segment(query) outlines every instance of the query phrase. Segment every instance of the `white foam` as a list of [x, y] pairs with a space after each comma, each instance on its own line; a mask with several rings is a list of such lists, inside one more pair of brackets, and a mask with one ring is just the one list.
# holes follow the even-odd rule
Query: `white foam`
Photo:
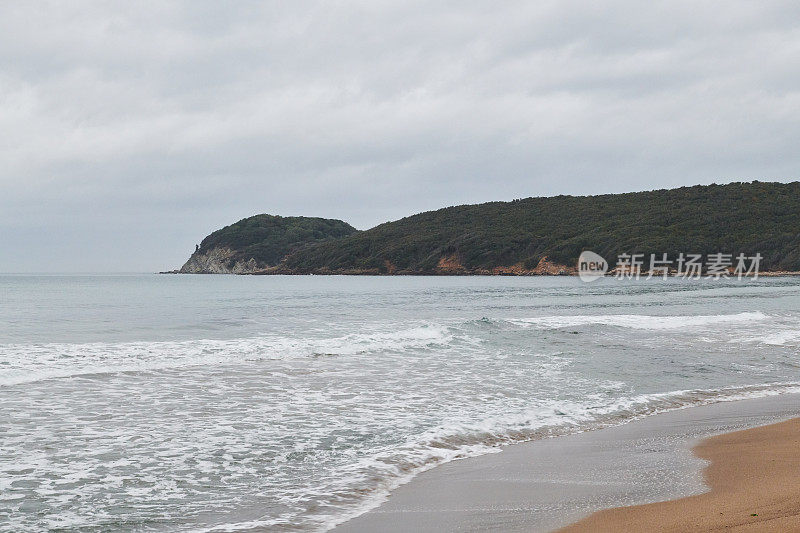
[[107, 343], [88, 343], [8, 344], [0, 345], [0, 387], [51, 379], [113, 373], [151, 371], [205, 365], [230, 364], [269, 359], [279, 360], [315, 356], [356, 355], [388, 351], [398, 351], [447, 344], [453, 337], [444, 326], [421, 325], [394, 331], [378, 331], [348, 334], [336, 337], [308, 338], [274, 335], [224, 340], [207, 339], [182, 341]]
[[539, 327], [545, 329], [556, 329], [589, 325], [602, 325], [645, 330], [672, 330], [688, 328], [703, 327], [724, 324], [735, 324], [750, 323], [765, 320], [769, 316], [759, 311], [730, 314], [708, 315], [676, 315], [670, 316], [621, 314], [605, 315], [576, 315], [550, 316], [516, 319], [508, 319], [508, 322], [527, 327]]
[[731, 339], [732, 342], [758, 343], [773, 346], [792, 346], [797, 345], [800, 341], [800, 330], [783, 330], [762, 335], [746, 336], [746, 337]]
[[[426, 433], [422, 440], [427, 442], [417, 445], [416, 461], [418, 465], [410, 470], [385, 481], [381, 486], [368, 495], [357, 505], [323, 521], [320, 531], [328, 531], [345, 522], [376, 508], [386, 501], [391, 491], [408, 482], [421, 473], [442, 464], [456, 460], [499, 452], [504, 445], [524, 442], [536, 438], [537, 431], [547, 427], [556, 428], [555, 436], [579, 433], [587, 430], [622, 425], [632, 421], [656, 414], [703, 405], [789, 394], [800, 394], [800, 382], [779, 383], [711, 389], [680, 390], [664, 393], [644, 394], [620, 398], [606, 405], [596, 406], [593, 402], [553, 401], [525, 414], [499, 420], [485, 421], [477, 426], [457, 428], [460, 433], [490, 433], [494, 439], [481, 438], [482, 442], [474, 442], [455, 448], [449, 447], [444, 443], [451, 440], [454, 428], [439, 428]], [[519, 431], [519, 427], [528, 427], [528, 436]], [[235, 531], [236, 529], [212, 529], [204, 531]], [[532, 419], [537, 422], [531, 427]], [[256, 524], [262, 527], [267, 524]]]

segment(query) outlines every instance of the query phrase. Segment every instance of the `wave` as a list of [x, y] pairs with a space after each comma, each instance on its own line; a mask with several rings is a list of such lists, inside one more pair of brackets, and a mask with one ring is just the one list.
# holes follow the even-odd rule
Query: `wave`
[[[387, 500], [390, 492], [427, 470], [452, 461], [502, 451], [502, 446], [616, 426], [659, 413], [711, 404], [787, 394], [800, 393], [800, 382], [783, 382], [714, 389], [679, 390], [668, 392], [628, 396], [606, 404], [596, 402], [599, 398], [588, 398], [589, 402], [562, 401], [552, 400], [533, 407], [528, 413], [500, 419], [488, 419], [474, 425], [457, 427], [445, 426], [433, 429], [383, 454], [362, 459], [357, 466], [362, 470], [369, 472], [368, 478], [373, 482], [373, 488], [366, 492], [362, 484], [350, 494], [337, 494], [337, 502], [357, 500], [351, 505], [337, 514], [321, 514], [305, 517], [313, 530], [328, 531], [349, 520], [376, 508]], [[225, 524], [196, 530], [197, 533], [230, 532], [254, 528], [282, 527], [290, 523], [281, 517], [268, 519]]]
[[[500, 452], [502, 446], [616, 426], [661, 413], [716, 403], [753, 399], [786, 394], [800, 394], [800, 381], [709, 389], [680, 390], [663, 393], [645, 394], [622, 398], [606, 405], [556, 401], [538, 407], [526, 415], [503, 420], [495, 426], [487, 420], [482, 427], [466, 427], [454, 432], [452, 428], [440, 428], [429, 432], [415, 443], [416, 453], [410, 454], [406, 464], [400, 466], [394, 479], [388, 480], [357, 507], [342, 515], [326, 517], [321, 529], [327, 531], [348, 520], [372, 510], [387, 500], [390, 491], [408, 482], [421, 473], [442, 464], [455, 460]], [[396, 458], [397, 450], [390, 455]]]
[[741, 342], [746, 343], [755, 343], [773, 346], [796, 346], [800, 341], [800, 330], [793, 329], [760, 335], [731, 339], [731, 343]]
[[130, 372], [154, 371], [194, 366], [229, 364], [261, 360], [282, 360], [294, 358], [355, 355], [429, 348], [448, 344], [454, 338], [447, 328], [433, 325], [422, 325], [395, 331], [381, 331], [348, 334], [336, 337], [308, 338], [274, 335], [224, 340], [207, 339], [183, 341], [136, 342], [116, 343], [82, 343], [12, 344], [0, 345], [0, 387], [53, 379]]
[[516, 319], [507, 319], [506, 322], [525, 327], [538, 327], [544, 329], [557, 329], [590, 325], [598, 325], [647, 330], [673, 330], [696, 327], [701, 327], [724, 324], [734, 324], [749, 323], [766, 320], [769, 316], [759, 311], [731, 314], [709, 315], [674, 315], [670, 316], [617, 314], [609, 315], [576, 315], [550, 316]]
[[[173, 341], [104, 343], [1, 344], [0, 349], [0, 387], [53, 379], [131, 372], [156, 371], [195, 366], [230, 364], [261, 360], [280, 360], [309, 357], [347, 356], [446, 347], [451, 345], [457, 335], [459, 342], [475, 345], [477, 341], [470, 336], [475, 327], [495, 327], [505, 324], [526, 328], [557, 329], [596, 325], [643, 330], [677, 330], [727, 324], [745, 324], [763, 321], [770, 316], [758, 311], [733, 314], [660, 316], [652, 315], [570, 315], [496, 320], [484, 319], [463, 323], [467, 328], [424, 323], [393, 331], [385, 324], [382, 329], [329, 337], [303, 337], [272, 334], [226, 340], [212, 339]], [[741, 342], [761, 342], [766, 344], [783, 345], [800, 339], [800, 334], [779, 332], [774, 335], [746, 338]]]

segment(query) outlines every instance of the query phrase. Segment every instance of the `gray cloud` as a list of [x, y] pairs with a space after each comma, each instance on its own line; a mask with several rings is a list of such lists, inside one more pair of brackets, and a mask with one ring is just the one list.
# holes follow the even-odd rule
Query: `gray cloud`
[[589, 194], [751, 179], [788, 181], [798, 178], [800, 119], [800, 69], [800, 5], [794, 2], [502, 2], [184, 2], [101, 3], [23, 2], [0, 6], [0, 247], [1, 271], [152, 270], [178, 266], [206, 232], [258, 212], [343, 218], [361, 228], [416, 212], [452, 204], [551, 194]]

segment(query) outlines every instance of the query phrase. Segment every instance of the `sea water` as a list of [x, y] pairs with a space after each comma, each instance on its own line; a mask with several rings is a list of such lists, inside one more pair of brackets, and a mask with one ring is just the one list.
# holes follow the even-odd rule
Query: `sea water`
[[800, 278], [764, 278], [757, 280], [600, 280], [589, 284], [572, 277], [398, 277], [106, 275], [0, 275], [0, 531], [323, 531], [380, 503], [392, 488], [443, 462], [496, 451], [505, 444], [618, 424], [659, 411], [733, 399], [800, 391]]

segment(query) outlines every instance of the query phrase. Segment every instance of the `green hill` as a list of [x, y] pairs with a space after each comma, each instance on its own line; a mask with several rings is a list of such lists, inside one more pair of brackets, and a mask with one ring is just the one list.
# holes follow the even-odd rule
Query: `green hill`
[[[268, 273], [492, 273], [496, 274], [557, 273], [573, 267], [581, 250], [593, 250], [614, 263], [619, 253], [668, 254], [672, 259], [680, 253], [762, 253], [761, 270], [800, 270], [800, 182], [786, 184], [753, 182], [691, 187], [622, 194], [544, 197], [451, 207], [415, 215], [358, 232], [344, 230], [321, 241], [291, 250], [279, 260], [286, 247], [270, 253]], [[261, 245], [255, 234], [238, 250], [241, 258], [263, 258]], [[215, 243], [216, 232], [203, 241], [202, 249]], [[238, 237], [226, 240], [229, 245], [239, 242]]]
[[248, 273], [276, 266], [288, 255], [316, 243], [339, 238], [352, 234], [358, 230], [343, 221], [330, 219], [303, 217], [282, 217], [263, 214], [246, 218], [212, 233], [203, 240], [197, 249], [180, 271], [186, 273]]

